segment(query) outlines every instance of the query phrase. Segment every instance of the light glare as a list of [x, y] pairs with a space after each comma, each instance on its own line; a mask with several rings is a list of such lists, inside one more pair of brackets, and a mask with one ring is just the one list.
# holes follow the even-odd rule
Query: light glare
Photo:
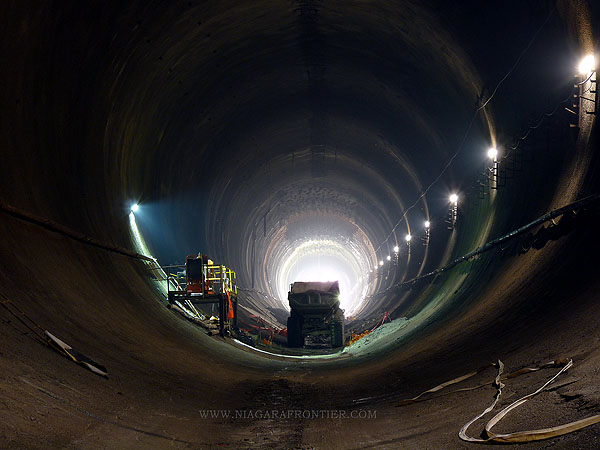
[[391, 260], [391, 256], [389, 255], [386, 257], [387, 261], [390, 261]]
[[383, 266], [384, 265], [384, 261], [382, 259], [379, 263], [380, 266]]
[[490, 159], [495, 160], [497, 160], [496, 159], [498, 155], [498, 150], [495, 148], [493, 147], [489, 149], [487, 154]]
[[[340, 307], [345, 310], [347, 314], [360, 306], [370, 287], [360, 276], [363, 272], [368, 272], [368, 267], [362, 267], [357, 250], [351, 245], [343, 245], [334, 240], [324, 239], [309, 239], [302, 242], [286, 255], [285, 259], [275, 274], [275, 281], [280, 299], [285, 307], [290, 284], [296, 281], [338, 281], [340, 289]], [[379, 261], [375, 260], [376, 269]]]
[[593, 54], [589, 54], [581, 60], [581, 61], [578, 68], [580, 74], [585, 75], [594, 72], [596, 68], [595, 57]]
[[430, 228], [431, 224], [429, 220], [426, 220], [424, 224], [425, 226], [425, 228]]
[[131, 206], [131, 211], [133, 212], [137, 212], [139, 209], [139, 205], [136, 203]]
[[449, 199], [451, 203], [457, 203], [458, 201], [458, 195], [454, 193], [450, 195]]
[[409, 234], [408, 233], [405, 237], [406, 242], [410, 242], [412, 238], [413, 237]]
[[394, 252], [397, 253], [399, 252], [399, 246], [395, 246], [393, 249]]

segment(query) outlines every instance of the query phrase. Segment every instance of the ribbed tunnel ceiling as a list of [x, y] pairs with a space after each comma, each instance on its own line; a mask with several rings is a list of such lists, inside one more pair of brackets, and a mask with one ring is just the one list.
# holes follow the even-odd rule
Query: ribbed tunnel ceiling
[[[488, 400], [481, 391], [404, 411], [396, 402], [501, 358], [518, 368], [568, 354], [580, 359], [582, 390], [545, 402], [547, 411], [560, 407], [565, 420], [580, 418], [580, 408], [563, 402], [570, 394], [596, 409], [599, 399], [588, 388], [597, 385], [597, 354], [588, 345], [597, 338], [598, 288], [593, 265], [579, 265], [600, 247], [595, 231], [578, 220], [550, 237], [532, 235], [528, 248], [503, 247], [407, 289], [391, 286], [432, 270], [552, 210], [598, 191], [595, 116], [581, 113], [580, 131], [571, 129], [561, 101], [572, 92], [574, 67], [581, 56], [594, 50], [598, 5], [582, 1], [502, 1], [251, 1], [7, 3], [2, 19], [4, 67], [0, 80], [3, 107], [0, 203], [40, 217], [41, 228], [6, 214], [0, 215], [0, 285], [3, 295], [42, 325], [107, 365], [111, 379], [99, 381], [38, 345], [9, 318], [0, 324], [0, 338], [15, 345], [0, 348], [3, 377], [0, 388], [11, 414], [0, 412], [9, 448], [62, 448], [71, 445], [102, 449], [100, 436], [133, 449], [140, 437], [148, 448], [160, 448], [167, 438], [173, 446], [207, 448], [227, 443], [234, 448], [312, 448], [426, 446], [434, 448], [461, 448], [455, 432]], [[346, 308], [363, 328], [387, 312], [406, 327], [373, 345], [341, 357], [293, 359], [255, 353], [205, 334], [167, 309], [141, 262], [110, 251], [115, 245], [133, 250], [128, 215], [133, 202], [141, 206], [135, 218], [151, 250], [162, 264], [181, 263], [186, 255], [201, 252], [237, 271], [240, 286], [264, 298], [266, 310], [285, 308], [286, 287], [294, 278], [330, 274], [345, 280]], [[352, 408], [357, 406], [379, 410], [378, 421], [329, 423], [325, 421], [281, 421], [270, 442], [256, 437], [274, 423], [198, 422], [198, 408]], [[522, 145], [520, 167], [501, 189], [478, 197], [488, 146], [497, 145], [502, 153], [543, 116], [545, 120]], [[29, 397], [42, 394], [75, 411], [76, 418], [53, 417], [34, 429], [29, 416], [40, 404], [11, 397], [25, 377]], [[48, 219], [85, 235], [78, 243], [48, 231]], [[457, 227], [447, 227], [450, 192], [460, 194]], [[594, 448], [595, 430], [558, 444]], [[374, 270], [399, 245], [399, 263]], [[98, 419], [90, 425], [83, 419], [111, 417], [118, 411], [126, 426]], [[423, 246], [424, 220], [432, 219], [431, 238]], [[410, 253], [403, 236], [413, 234]], [[476, 109], [493, 95], [491, 102], [474, 116]], [[82, 395], [71, 399], [64, 385]]]
[[[106, 142], [115, 153], [126, 197], [165, 205], [185, 197], [163, 221], [163, 228], [176, 236], [170, 248], [160, 248], [157, 256], [172, 259], [201, 248], [238, 269], [243, 285], [251, 285], [279, 297], [278, 288], [271, 285], [285, 251], [271, 248], [275, 235], [279, 246], [288, 247], [308, 239], [360, 236], [364, 263], [357, 276], [373, 268], [379, 257], [373, 253], [408, 206], [417, 200], [420, 191], [438, 175], [443, 165], [457, 147], [481, 85], [468, 57], [435, 16], [435, 9], [415, 3], [384, 5], [308, 2], [269, 2], [250, 6], [218, 4], [219, 12], [193, 5], [182, 10], [170, 6], [163, 14], [154, 9], [139, 15], [124, 47], [117, 52], [112, 68], [119, 71], [110, 91], [121, 100], [112, 106]], [[458, 174], [453, 166], [440, 182], [436, 207], [444, 203], [450, 185], [460, 185], [460, 177], [472, 177], [476, 163], [461, 164]], [[493, 139], [480, 120], [472, 132], [482, 143]], [[311, 228], [320, 228], [333, 219], [342, 229], [330, 228], [328, 234], [311, 235]], [[418, 204], [413, 223], [429, 217], [425, 199]], [[304, 236], [290, 237], [294, 222], [304, 223]], [[386, 244], [388, 254], [397, 239]], [[407, 229], [404, 225], [397, 235], [402, 236]]]

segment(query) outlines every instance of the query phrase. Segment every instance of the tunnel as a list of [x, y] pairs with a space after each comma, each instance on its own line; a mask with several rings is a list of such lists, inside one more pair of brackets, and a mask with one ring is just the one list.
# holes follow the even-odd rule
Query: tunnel
[[[7, 1], [2, 6], [0, 217], [0, 448], [13, 449], [321, 449], [472, 448], [495, 441], [493, 433], [528, 435], [519, 448], [594, 449], [600, 445], [600, 379], [600, 284], [595, 256], [600, 250], [598, 195], [600, 191], [595, 66], [578, 67], [598, 49], [600, 5], [592, 0], [472, 1], [359, 0], [153, 1]], [[348, 333], [365, 336], [338, 352], [294, 355], [246, 346], [228, 336], [212, 335], [168, 306], [157, 266], [175, 265], [200, 252], [236, 271], [242, 317], [249, 324], [257, 314], [283, 327], [289, 311], [286, 294], [292, 281], [339, 280]], [[486, 432], [487, 416], [463, 427], [494, 403], [495, 412], [536, 391], [541, 391]], [[525, 431], [551, 429], [591, 418], [587, 426], [539, 437]], [[49, 346], [49, 333], [67, 347]]]

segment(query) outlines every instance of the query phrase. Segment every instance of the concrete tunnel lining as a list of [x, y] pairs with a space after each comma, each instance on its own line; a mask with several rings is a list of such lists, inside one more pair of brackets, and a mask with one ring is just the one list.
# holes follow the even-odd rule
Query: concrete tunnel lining
[[[211, 448], [218, 444], [236, 448], [396, 448], [404, 446], [462, 448], [456, 432], [488, 400], [485, 392], [397, 408], [396, 402], [500, 358], [515, 369], [564, 355], [575, 357], [574, 377], [577, 407], [553, 392], [532, 415], [508, 420], [508, 426], [529, 426], [581, 418], [578, 406], [597, 410], [598, 351], [590, 344], [600, 338], [595, 323], [598, 289], [594, 265], [582, 264], [600, 245], [593, 227], [579, 224], [576, 231], [521, 255], [493, 253], [411, 291], [376, 296], [391, 284], [437, 266], [558, 206], [598, 190], [597, 130], [590, 115], [574, 141], [566, 132], [537, 135], [539, 151], [525, 176], [516, 177], [491, 200], [460, 202], [460, 223], [455, 232], [444, 231], [447, 191], [467, 192], [484, 158], [473, 157], [495, 140], [504, 145], [532, 115], [537, 117], [567, 92], [574, 62], [596, 42], [598, 6], [584, 2], [530, 3], [448, 5], [441, 2], [192, 2], [147, 4], [131, 3], [9, 3], [4, 11], [2, 47], [8, 64], [2, 74], [3, 124], [1, 202], [49, 219], [104, 242], [132, 249], [128, 227], [128, 205], [139, 200], [141, 227], [156, 256], [167, 262], [201, 250], [239, 271], [240, 283], [277, 297], [277, 271], [297, 244], [316, 237], [346, 242], [371, 266], [408, 232], [418, 235], [423, 219], [438, 218], [427, 255], [416, 247], [400, 272], [375, 279], [360, 317], [376, 317], [384, 310], [424, 319], [407, 335], [343, 359], [294, 361], [253, 353], [209, 336], [164, 308], [143, 264], [69, 239], [1, 213], [1, 296], [25, 310], [35, 321], [107, 366], [110, 379], [101, 379], [38, 345], [10, 315], [2, 315], [0, 448], [162, 448]], [[458, 147], [478, 94], [488, 92], [513, 63], [535, 31], [549, 17], [548, 22], [502, 90], [476, 122], [463, 151], [445, 175], [377, 254], [374, 250]], [[200, 410], [377, 409], [375, 420], [237, 420], [200, 417]], [[553, 442], [559, 448], [593, 448], [600, 431], [595, 426]], [[525, 391], [541, 377], [515, 381], [515, 391]], [[562, 68], [548, 66], [549, 52], [557, 50]], [[506, 25], [501, 33], [486, 32], [498, 23]], [[555, 405], [556, 418], [548, 415], [548, 405]]]

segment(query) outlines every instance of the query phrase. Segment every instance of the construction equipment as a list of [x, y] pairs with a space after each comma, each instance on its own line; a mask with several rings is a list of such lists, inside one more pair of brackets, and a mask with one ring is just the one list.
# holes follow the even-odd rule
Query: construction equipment
[[271, 346], [274, 344], [281, 345], [285, 345], [287, 341], [287, 328], [282, 329], [270, 323], [259, 316], [255, 315], [250, 315], [250, 317], [256, 319], [256, 324], [251, 323], [247, 324], [248, 328], [247, 331], [257, 335], [257, 341], [259, 342], [268, 341], [264, 343]]
[[210, 304], [219, 304], [219, 331], [222, 336], [229, 328], [237, 328], [237, 290], [236, 273], [225, 266], [216, 264], [204, 254], [186, 256], [185, 273], [185, 285], [177, 284], [178, 289], [172, 290], [170, 281], [174, 278], [168, 277], [168, 300], [170, 304], [185, 303], [195, 306]]
[[291, 314], [287, 322], [287, 338], [289, 347], [300, 347], [315, 348], [330, 347], [335, 348], [344, 346], [344, 312], [339, 307], [339, 281], [329, 281], [327, 282], [295, 282], [290, 287], [288, 298], [291, 310]]

